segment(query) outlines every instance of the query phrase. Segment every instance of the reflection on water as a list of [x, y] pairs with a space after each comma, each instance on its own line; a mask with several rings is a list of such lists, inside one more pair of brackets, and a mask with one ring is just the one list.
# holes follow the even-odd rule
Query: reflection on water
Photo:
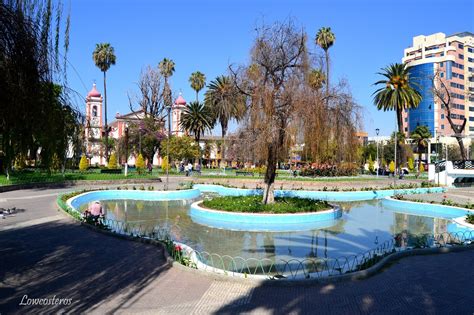
[[[335, 258], [357, 254], [373, 248], [385, 241], [390, 240], [394, 234], [417, 235], [440, 233], [446, 232], [449, 220], [440, 218], [426, 217], [404, 213], [398, 213], [393, 210], [384, 209], [380, 201], [341, 203], [343, 214], [336, 224], [329, 228], [295, 232], [258, 232], [225, 230], [208, 227], [194, 223], [188, 214], [191, 201], [154, 201], [132, 200], [110, 200], [102, 202], [107, 219], [137, 224], [149, 230], [155, 227], [168, 230], [174, 240], [185, 243], [196, 250], [232, 256], [232, 257], [282, 259], [288, 260], [292, 258]], [[85, 209], [88, 205], [82, 205], [81, 210]]]

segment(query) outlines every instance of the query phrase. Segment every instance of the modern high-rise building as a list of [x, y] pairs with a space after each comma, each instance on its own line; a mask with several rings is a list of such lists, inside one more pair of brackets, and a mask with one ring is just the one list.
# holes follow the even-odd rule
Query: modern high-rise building
[[412, 46], [404, 50], [404, 56], [401, 61], [410, 66], [411, 79], [416, 83], [416, 87], [422, 95], [422, 100], [417, 109], [409, 109], [403, 113], [404, 129], [407, 134], [411, 132], [419, 125], [426, 125], [430, 130], [433, 136], [442, 135], [449, 136], [455, 134], [446, 118], [447, 113], [441, 101], [435, 97], [433, 92], [434, 88], [441, 89], [440, 79], [445, 84], [451, 97], [451, 117], [455, 124], [462, 124], [465, 117], [467, 121], [463, 136], [474, 137], [474, 33], [464, 32], [447, 36], [443, 33], [438, 33], [427, 36], [422, 35], [414, 37]]

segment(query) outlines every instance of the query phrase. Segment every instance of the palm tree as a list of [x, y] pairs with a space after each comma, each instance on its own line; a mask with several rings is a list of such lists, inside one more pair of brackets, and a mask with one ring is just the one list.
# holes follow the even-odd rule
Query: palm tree
[[[419, 158], [418, 159], [419, 163], [418, 166], [420, 170], [421, 162], [421, 158], [423, 149], [427, 147], [428, 143], [428, 139], [432, 137], [431, 133], [428, 127], [424, 125], [420, 126], [417, 126], [414, 131], [410, 135], [412, 139], [416, 141]], [[429, 151], [428, 154], [430, 154]]]
[[[245, 104], [241, 95], [236, 89], [233, 81], [227, 76], [219, 76], [208, 85], [208, 89], [205, 95], [205, 104], [212, 110], [214, 119], [219, 122], [221, 126], [221, 134], [224, 142], [228, 127], [228, 124], [231, 119], [235, 119], [238, 121], [244, 117], [246, 110]], [[222, 159], [224, 159], [225, 143], [222, 150]]]
[[322, 27], [318, 32], [315, 39], [316, 44], [322, 48], [325, 52], [326, 70], [326, 101], [328, 101], [327, 99], [329, 95], [329, 53], [328, 51], [330, 47], [334, 44], [335, 40], [335, 36], [330, 27]]
[[195, 71], [197, 72], [192, 73], [189, 79], [192, 89], [196, 91], [196, 102], [199, 102], [198, 95], [199, 91], [203, 89], [205, 85], [206, 78], [204, 74], [199, 71]]
[[115, 65], [116, 61], [116, 57], [114, 53], [114, 48], [108, 43], [97, 43], [92, 57], [95, 64], [103, 73], [104, 79], [104, 100], [105, 122], [105, 157], [108, 161], [108, 134], [107, 111], [107, 101], [106, 78], [106, 72], [110, 69], [111, 65]]
[[171, 92], [168, 81], [168, 78], [172, 76], [175, 70], [175, 63], [170, 59], [164, 58], [159, 64], [159, 70], [161, 74], [164, 77], [165, 81], [163, 92], [164, 102], [166, 106], [170, 106], [172, 105]]
[[[374, 103], [377, 107], [378, 110], [395, 110], [397, 117], [398, 131], [400, 134], [404, 134], [402, 115], [402, 111], [408, 109], [417, 107], [421, 101], [422, 97], [420, 93], [414, 88], [414, 84], [410, 79], [409, 67], [404, 64], [395, 63], [388, 66], [388, 67], [381, 69], [384, 71], [379, 74], [385, 77], [385, 79], [377, 81], [374, 85], [384, 85], [373, 93], [374, 97]], [[401, 146], [397, 142], [397, 146], [401, 151]], [[402, 153], [400, 156], [404, 156]]]
[[180, 123], [182, 128], [191, 132], [194, 136], [196, 142], [199, 143], [201, 137], [207, 129], [209, 131], [213, 128], [214, 122], [211, 110], [205, 105], [201, 103], [197, 102], [191, 102], [184, 110], [182, 114]]
[[398, 132], [403, 133], [402, 110], [419, 107], [418, 106], [423, 96], [414, 88], [414, 84], [410, 79], [409, 68], [404, 64], [394, 63], [383, 69], [383, 72], [378, 73], [387, 79], [378, 81], [373, 85], [384, 85], [373, 93], [374, 97], [374, 103], [377, 107], [378, 110], [395, 110], [397, 115]]
[[320, 70], [316, 69], [312, 69], [309, 73], [308, 76], [307, 81], [308, 79], [308, 84], [312, 89], [317, 90], [321, 89], [321, 88], [325, 82], [325, 77], [324, 73]]
[[199, 142], [201, 137], [205, 132], [207, 130], [211, 131], [214, 125], [214, 121], [212, 113], [207, 106], [203, 104], [196, 101], [197, 102], [191, 102], [184, 110], [181, 116], [180, 126], [184, 129], [192, 133], [196, 142], [198, 145], [199, 155], [199, 159], [201, 159], [200, 147]]

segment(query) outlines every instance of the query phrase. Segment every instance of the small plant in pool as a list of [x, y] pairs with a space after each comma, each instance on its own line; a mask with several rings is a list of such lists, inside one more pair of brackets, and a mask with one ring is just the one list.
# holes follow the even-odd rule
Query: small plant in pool
[[207, 199], [203, 201], [203, 206], [207, 208], [218, 210], [233, 212], [258, 213], [273, 213], [277, 214], [292, 213], [315, 212], [327, 210], [331, 208], [331, 205], [325, 201], [290, 197], [279, 197], [275, 198], [275, 203], [265, 205], [261, 203], [262, 196], [224, 196], [222, 197], [215, 197], [211, 199]]
[[474, 213], [468, 213], [466, 217], [466, 222], [470, 224], [474, 224]]

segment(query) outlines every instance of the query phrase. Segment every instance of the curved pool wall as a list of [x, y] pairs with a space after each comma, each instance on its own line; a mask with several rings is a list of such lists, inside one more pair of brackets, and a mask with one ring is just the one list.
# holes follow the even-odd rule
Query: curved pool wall
[[300, 231], [328, 228], [336, 224], [338, 219], [342, 216], [342, 210], [337, 206], [332, 209], [324, 211], [309, 213], [281, 214], [259, 214], [251, 213], [231, 212], [207, 209], [200, 206], [203, 201], [198, 201], [191, 205], [189, 213], [192, 220], [196, 223], [214, 228], [230, 230], [245, 231], [281, 232]]
[[[340, 201], [344, 202], [380, 199], [398, 194], [421, 194], [430, 192], [435, 193], [444, 192], [446, 188], [440, 187], [432, 187], [430, 188], [398, 189], [366, 191], [352, 191], [336, 192], [318, 191], [296, 190], [275, 190], [274, 194], [277, 197], [293, 197], [314, 199], [330, 201]], [[204, 192], [209, 192], [216, 193], [223, 196], [243, 196], [260, 195], [264, 192], [259, 189], [248, 189], [230, 188], [218, 185], [197, 184], [192, 187]]]
[[403, 200], [399, 200], [388, 197], [382, 200], [382, 204], [389, 210], [393, 210], [400, 213], [405, 213], [414, 215], [448, 219], [456, 222], [448, 224], [447, 229], [448, 232], [453, 233], [461, 232], [472, 229], [471, 225], [461, 219], [465, 217], [469, 212], [474, 214], [474, 210], [444, 205], [425, 203]]
[[197, 198], [201, 195], [201, 191], [198, 189], [186, 189], [188, 190], [165, 191], [153, 191], [131, 190], [103, 190], [87, 192], [74, 197], [68, 200], [67, 204], [76, 210], [78, 210], [82, 204], [96, 201], [124, 199], [131, 200], [148, 200], [152, 201], [167, 200], [174, 200], [193, 199]]

